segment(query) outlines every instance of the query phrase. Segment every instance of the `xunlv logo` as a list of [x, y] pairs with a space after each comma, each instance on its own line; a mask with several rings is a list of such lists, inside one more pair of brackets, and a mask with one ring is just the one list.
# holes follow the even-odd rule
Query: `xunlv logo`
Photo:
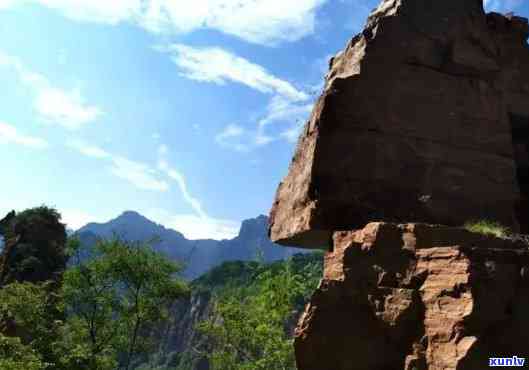
[[504, 367], [513, 366], [520, 367], [524, 366], [525, 358], [519, 358], [515, 356], [511, 357], [513, 358], [489, 358], [489, 367], [494, 367], [499, 366]]

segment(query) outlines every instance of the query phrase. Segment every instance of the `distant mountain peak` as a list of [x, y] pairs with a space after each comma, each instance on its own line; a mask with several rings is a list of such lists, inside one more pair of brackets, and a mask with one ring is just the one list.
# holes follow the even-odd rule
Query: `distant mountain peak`
[[129, 210], [127, 210], [123, 212], [114, 220], [124, 219], [131, 220], [136, 220], [147, 221], [151, 223], [155, 223], [150, 220], [146, 218], [146, 217], [135, 211]]
[[267, 236], [268, 222], [268, 216], [260, 215], [255, 218], [247, 219], [242, 221], [241, 226], [239, 233], [239, 237], [241, 238], [258, 236], [259, 237]]
[[152, 221], [137, 212], [128, 210], [123, 212], [117, 217], [105, 223], [91, 223], [76, 231], [87, 245], [94, 245], [98, 238], [107, 238], [117, 235], [127, 240], [140, 241], [148, 241], [155, 237], [159, 237], [159, 241], [154, 246], [156, 250], [164, 253], [174, 259], [186, 263], [185, 277], [194, 278], [212, 267], [229, 260], [250, 260], [255, 258], [258, 251], [263, 252], [266, 261], [270, 261], [285, 258], [299, 251], [274, 245], [268, 238], [268, 217], [264, 215], [242, 221], [238, 236], [233, 239], [219, 241], [215, 240], [187, 240], [184, 235], [177, 231], [163, 226]]

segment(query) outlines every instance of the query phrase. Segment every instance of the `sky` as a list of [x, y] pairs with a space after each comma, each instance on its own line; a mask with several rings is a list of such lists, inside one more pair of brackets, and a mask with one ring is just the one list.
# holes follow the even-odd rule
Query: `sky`
[[[375, 0], [0, 0], [0, 76], [3, 94], [0, 109], [0, 166], [2, 173], [0, 192], [0, 217], [11, 209], [20, 210], [44, 204], [58, 209], [69, 228], [76, 229], [89, 222], [106, 222], [126, 210], [134, 210], [157, 222], [181, 232], [190, 239], [208, 238], [219, 239], [235, 237], [242, 220], [268, 213], [278, 184], [287, 172], [300, 128], [308, 117], [314, 101], [320, 93], [329, 58], [340, 50], [361, 29], [369, 12], [379, 4]], [[529, 17], [529, 0], [486, 0], [486, 9]]]

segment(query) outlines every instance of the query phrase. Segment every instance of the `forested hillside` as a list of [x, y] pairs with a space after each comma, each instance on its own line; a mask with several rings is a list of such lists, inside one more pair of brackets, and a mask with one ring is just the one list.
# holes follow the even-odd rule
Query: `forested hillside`
[[7, 243], [0, 255], [0, 369], [5, 370], [114, 370], [151, 369], [164, 370], [295, 369], [292, 339], [293, 327], [308, 297], [322, 275], [322, 257], [321, 253], [297, 254], [286, 260], [266, 263], [263, 256], [258, 254], [254, 261], [228, 261], [187, 284], [182, 277], [182, 266], [146, 242], [131, 242], [116, 236], [99, 239], [87, 250], [75, 235], [68, 237], [58, 211], [47, 207], [39, 207], [3, 218], [1, 232]]
[[291, 340], [294, 327], [307, 299], [315, 288], [322, 274], [323, 257], [320, 252], [309, 254], [296, 254], [288, 260], [267, 264], [257, 261], [248, 262], [236, 261], [227, 262], [196, 279], [190, 285], [192, 292], [190, 298], [180, 301], [174, 308], [174, 321], [159, 330], [161, 341], [159, 351], [149, 359], [149, 363], [139, 367], [143, 369], [171, 370], [240, 369], [295, 369], [292, 341]]

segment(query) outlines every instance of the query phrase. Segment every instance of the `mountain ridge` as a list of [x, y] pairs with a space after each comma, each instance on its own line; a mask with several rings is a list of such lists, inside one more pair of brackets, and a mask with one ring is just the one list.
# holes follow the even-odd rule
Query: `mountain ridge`
[[238, 235], [231, 239], [202, 239], [192, 240], [188, 239], [180, 232], [157, 223], [135, 211], [127, 210], [115, 218], [103, 223], [89, 223], [79, 229], [75, 232], [83, 245], [91, 247], [101, 238], [105, 239], [117, 236], [128, 241], [153, 241], [153, 246], [156, 250], [165, 254], [172, 259], [181, 262], [186, 266], [183, 275], [189, 279], [195, 278], [225, 261], [236, 260], [248, 261], [257, 258], [262, 258], [266, 263], [290, 257], [292, 254], [304, 252], [296, 248], [290, 248], [277, 245], [271, 242], [268, 237], [268, 217], [264, 215], [242, 221]]

